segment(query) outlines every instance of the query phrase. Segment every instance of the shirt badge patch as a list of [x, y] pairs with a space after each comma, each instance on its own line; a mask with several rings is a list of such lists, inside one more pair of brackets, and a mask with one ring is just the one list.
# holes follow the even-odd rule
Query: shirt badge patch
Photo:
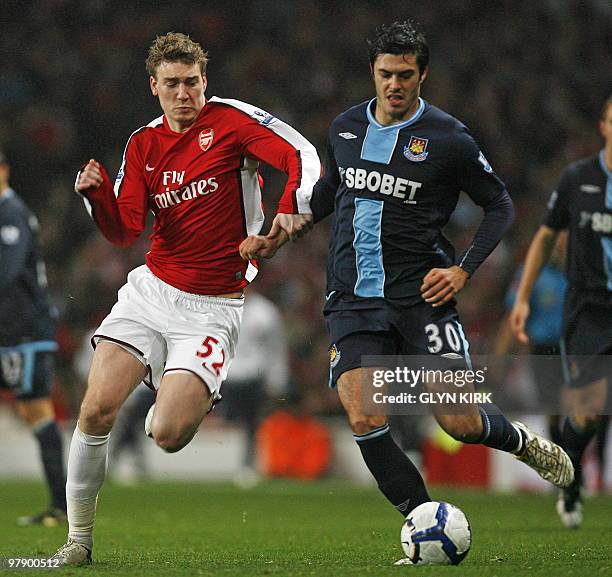
[[330, 366], [332, 369], [336, 367], [339, 362], [341, 357], [341, 353], [337, 348], [335, 344], [333, 344], [329, 349]]
[[429, 153], [426, 151], [428, 143], [428, 139], [412, 136], [411, 137], [408, 145], [404, 147], [403, 153], [406, 158], [411, 161], [416, 162], [420, 162], [424, 161], [427, 157]]
[[211, 127], [207, 129], [203, 130], [199, 133], [199, 145], [202, 151], [206, 152], [211, 146], [213, 142], [214, 135], [214, 131]]
[[357, 138], [357, 136], [350, 132], [344, 132], [337, 134], [344, 139], [348, 140]]
[[256, 120], [261, 124], [265, 126], [270, 126], [278, 120], [274, 116], [270, 114], [263, 110], [255, 109], [252, 114], [252, 117]]

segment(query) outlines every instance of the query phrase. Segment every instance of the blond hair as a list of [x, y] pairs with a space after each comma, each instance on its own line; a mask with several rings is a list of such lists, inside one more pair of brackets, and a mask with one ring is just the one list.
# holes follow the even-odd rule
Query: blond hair
[[146, 61], [146, 70], [149, 75], [155, 77], [156, 71], [159, 65], [163, 62], [181, 62], [187, 64], [198, 64], [203, 76], [205, 73], [208, 60], [208, 53], [202, 49], [199, 43], [195, 42], [186, 34], [173, 32], [170, 32], [162, 36], [158, 36], [150, 47]]

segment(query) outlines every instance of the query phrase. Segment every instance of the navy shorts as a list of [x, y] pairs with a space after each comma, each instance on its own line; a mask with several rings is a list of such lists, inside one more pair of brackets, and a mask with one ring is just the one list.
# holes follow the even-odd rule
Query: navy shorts
[[612, 375], [612, 330], [611, 313], [609, 308], [600, 306], [585, 304], [573, 315], [569, 315], [571, 320], [566, 323], [561, 344], [561, 351], [566, 383], [571, 387], [579, 387], [587, 385], [604, 377], [608, 378], [608, 384]]
[[[453, 303], [435, 309], [429, 304], [424, 302], [409, 306], [400, 306], [378, 299], [368, 307], [360, 306], [366, 303], [357, 304], [361, 308], [354, 308], [356, 301], [336, 294], [333, 304], [328, 302], [325, 312], [326, 325], [331, 339], [330, 356], [330, 386], [335, 386], [339, 377], [346, 371], [365, 366], [362, 362], [362, 356], [398, 356], [417, 355], [424, 356], [433, 355], [441, 359], [447, 359], [453, 368], [470, 368], [469, 345]], [[445, 366], [451, 366], [445, 360]]]
[[55, 352], [58, 348], [56, 341], [34, 341], [11, 347], [0, 347], [0, 387], [13, 391], [16, 397], [21, 400], [45, 398], [49, 396], [52, 387], [55, 361]]

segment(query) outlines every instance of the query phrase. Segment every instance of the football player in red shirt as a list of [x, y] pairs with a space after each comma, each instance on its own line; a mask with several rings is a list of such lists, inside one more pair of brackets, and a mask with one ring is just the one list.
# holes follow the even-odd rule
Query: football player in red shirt
[[154, 213], [153, 232], [145, 264], [131, 271], [114, 307], [92, 337], [95, 349], [86, 392], [70, 448], [67, 487], [69, 540], [54, 556], [61, 566], [91, 563], [92, 537], [97, 496], [105, 476], [109, 434], [121, 405], [142, 380], [157, 391], [156, 402], [147, 416], [146, 432], [167, 452], [176, 452], [190, 442], [207, 412], [220, 397], [219, 389], [227, 373], [237, 341], [243, 305], [243, 289], [258, 273], [254, 263], [243, 261], [237, 248], [243, 239], [260, 231], [264, 219], [257, 168], [260, 160], [288, 174], [274, 224], [296, 239], [312, 225], [309, 204], [312, 187], [320, 175], [320, 163], [315, 148], [295, 130], [261, 109], [239, 101], [205, 97], [207, 53], [185, 34], [169, 33], [156, 39], [150, 49], [146, 65], [152, 94], [158, 98], [164, 115], [135, 131], [128, 140], [119, 172], [113, 184], [100, 162], [92, 158], [79, 172], [75, 186], [98, 227], [111, 243], [127, 247], [143, 233], [148, 212]]

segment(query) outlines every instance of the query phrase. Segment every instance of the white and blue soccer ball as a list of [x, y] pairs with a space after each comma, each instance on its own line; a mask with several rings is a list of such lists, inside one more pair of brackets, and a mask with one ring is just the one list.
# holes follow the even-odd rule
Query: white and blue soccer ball
[[448, 503], [435, 501], [431, 501], [420, 505], [410, 512], [401, 528], [401, 543], [408, 560], [415, 565], [457, 565], [465, 558], [471, 546], [471, 532], [468, 520], [463, 512], [458, 508]]

